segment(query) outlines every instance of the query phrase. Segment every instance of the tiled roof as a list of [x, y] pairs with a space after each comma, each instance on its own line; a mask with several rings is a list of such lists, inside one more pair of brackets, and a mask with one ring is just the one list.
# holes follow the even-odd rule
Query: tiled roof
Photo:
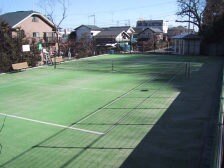
[[82, 25], [74, 29], [76, 30], [83, 26], [88, 28], [92, 30], [100, 30], [102, 29], [94, 25]]
[[103, 28], [103, 30], [112, 31], [125, 31], [126, 32], [132, 27], [128, 26], [118, 26], [116, 27], [109, 27]]

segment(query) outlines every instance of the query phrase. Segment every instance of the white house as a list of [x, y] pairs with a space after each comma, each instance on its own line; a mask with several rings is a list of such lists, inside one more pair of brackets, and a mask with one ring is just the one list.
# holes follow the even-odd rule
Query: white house
[[99, 33], [99, 34], [94, 37], [94, 38], [98, 45], [99, 44], [110, 44], [121, 43], [125, 43], [130, 41], [130, 37], [125, 31], [115, 30], [103, 30], [103, 31]]
[[123, 51], [127, 51], [129, 47], [130, 40], [130, 36], [127, 32], [120, 30], [104, 30], [94, 37], [94, 40], [96, 44], [98, 52], [99, 51], [103, 51], [101, 50], [107, 51], [113, 48], [114, 49], [118, 47], [122, 48]]
[[75, 29], [76, 35], [76, 41], [80, 41], [81, 39], [90, 40], [95, 36], [101, 32], [101, 28], [98, 27], [93, 25], [82, 25], [80, 26]]

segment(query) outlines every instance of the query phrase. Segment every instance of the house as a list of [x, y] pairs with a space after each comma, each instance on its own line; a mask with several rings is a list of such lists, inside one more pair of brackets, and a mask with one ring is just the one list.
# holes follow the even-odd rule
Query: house
[[40, 13], [39, 12], [31, 11], [16, 11], [18, 12], [13, 12], [7, 13], [0, 15], [0, 19], [5, 22], [9, 24], [13, 31], [14, 30], [12, 34], [13, 37], [17, 37], [23, 33], [27, 39], [31, 42], [32, 41], [37, 41], [35, 42], [42, 41], [48, 43], [54, 44], [56, 38], [54, 30], [53, 32], [54, 25], [49, 19]]
[[151, 28], [160, 29], [163, 33], [167, 33], [168, 29], [168, 22], [161, 20], [138, 20], [136, 26], [136, 28], [141, 28], [143, 30], [147, 28]]
[[143, 30], [142, 30], [138, 28], [136, 28], [136, 32], [138, 32], [139, 33], [134, 35], [134, 36], [137, 40], [137, 50], [139, 51], [143, 51], [148, 50], [148, 51], [156, 48], [157, 44], [162, 40], [163, 40], [163, 33], [161, 29], [155, 28], [147, 28]]
[[171, 39], [174, 41], [174, 50], [175, 54], [186, 55], [199, 55], [200, 53], [200, 43], [201, 41], [200, 36], [197, 35], [192, 33], [189, 34], [187, 33], [184, 34], [175, 36]]
[[95, 42], [98, 49], [102, 50], [107, 50], [112, 48], [116, 48], [118, 47], [122, 49], [123, 50], [128, 50], [128, 45], [130, 49], [129, 43], [130, 41], [130, 35], [126, 32], [122, 30], [114, 29], [106, 29], [102, 31], [94, 37], [94, 42]]
[[101, 32], [101, 28], [98, 27], [93, 25], [82, 25], [76, 28], [75, 29], [76, 37], [76, 41], [80, 41], [81, 39], [90, 40], [95, 36]]
[[155, 28], [147, 28], [145, 29], [139, 33], [138, 33], [137, 37], [139, 42], [140, 41], [147, 41], [149, 40], [158, 41], [163, 39], [163, 33], [161, 29]]

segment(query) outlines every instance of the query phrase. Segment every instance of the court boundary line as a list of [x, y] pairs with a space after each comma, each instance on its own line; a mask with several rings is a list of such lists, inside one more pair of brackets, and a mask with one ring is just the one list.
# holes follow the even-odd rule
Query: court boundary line
[[0, 115], [5, 116], [11, 118], [19, 119], [22, 120], [29, 121], [35, 123], [43, 124], [56, 127], [67, 129], [75, 130], [77, 131], [89, 133], [99, 135], [103, 135], [104, 133], [96, 131], [89, 130], [85, 129], [78, 128], [71, 126], [67, 126], [59, 124], [48, 122], [38, 120], [27, 118], [14, 115], [7, 114], [3, 113], [0, 113]]
[[[93, 88], [93, 89], [86, 87], [76, 87], [70, 86], [65, 88], [72, 89], [75, 89], [86, 90], [100, 92], [104, 92], [119, 93], [124, 93], [125, 91], [120, 90], [116, 90], [102, 89], [97, 89]], [[50, 85], [46, 84], [43, 84], [39, 82], [36, 82], [32, 84], [37, 84], [38, 86], [39, 88], [40, 86], [44, 88]], [[60, 85], [58, 84], [53, 85], [60, 89], [62, 88], [62, 89], [66, 87]]]

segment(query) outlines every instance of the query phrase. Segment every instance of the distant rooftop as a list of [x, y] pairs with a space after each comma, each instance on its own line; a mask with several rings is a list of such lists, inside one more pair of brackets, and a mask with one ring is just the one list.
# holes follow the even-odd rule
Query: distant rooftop
[[100, 30], [102, 29], [97, 26], [93, 25], [82, 25], [74, 29], [76, 30], [80, 28], [80, 27], [84, 27], [83, 26], [88, 28], [92, 30]]
[[116, 37], [121, 33], [126, 31], [116, 30], [105, 30], [101, 31], [98, 35], [97, 33], [96, 38], [114, 38]]
[[132, 26], [117, 26], [115, 27], [109, 27], [103, 28], [103, 30], [114, 31], [123, 31], [127, 32], [131, 27]]
[[192, 33], [188, 34], [190, 33], [186, 33], [172, 37], [172, 39], [200, 39], [200, 36], [196, 34]]
[[163, 31], [161, 29], [157, 28], [153, 28], [149, 27], [151, 28], [147, 28], [143, 30], [140, 32], [138, 33], [141, 33], [149, 29], [150, 30], [154, 32], [155, 33], [163, 33]]

